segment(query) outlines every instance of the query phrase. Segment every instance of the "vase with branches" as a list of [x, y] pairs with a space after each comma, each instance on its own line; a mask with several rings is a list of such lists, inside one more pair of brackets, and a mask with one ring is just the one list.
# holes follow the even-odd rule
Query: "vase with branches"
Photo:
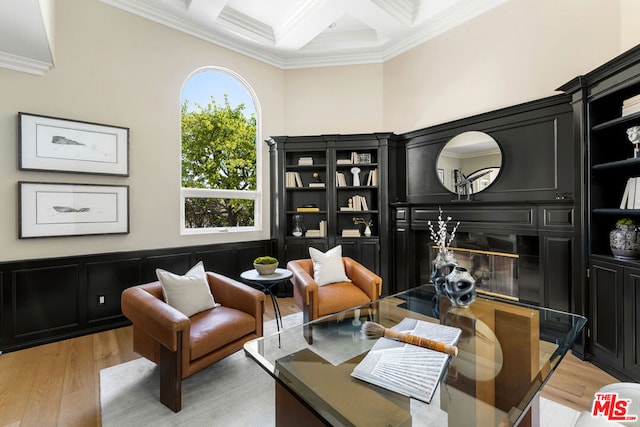
[[459, 221], [452, 225], [451, 232], [447, 231], [451, 224], [453, 224], [451, 216], [444, 217], [441, 207], [438, 207], [439, 213], [437, 222], [428, 221], [428, 225], [430, 232], [430, 239], [438, 251], [433, 263], [433, 269], [434, 273], [440, 270], [440, 274], [444, 274], [441, 269], [442, 266], [449, 264], [457, 264], [457, 261], [453, 252], [450, 248], [451, 243], [455, 237], [455, 235], [460, 223]]

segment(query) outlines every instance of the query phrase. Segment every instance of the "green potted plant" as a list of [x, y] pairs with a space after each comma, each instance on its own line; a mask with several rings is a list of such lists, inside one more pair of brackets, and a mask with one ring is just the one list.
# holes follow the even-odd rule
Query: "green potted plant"
[[616, 258], [627, 259], [631, 259], [640, 258], [640, 236], [638, 236], [638, 227], [632, 219], [628, 218], [622, 218], [617, 221], [615, 229], [611, 231], [609, 236], [611, 251]]
[[277, 259], [273, 257], [269, 256], [262, 256], [257, 258], [253, 261], [253, 265], [260, 275], [266, 275], [273, 274], [277, 268], [279, 263]]

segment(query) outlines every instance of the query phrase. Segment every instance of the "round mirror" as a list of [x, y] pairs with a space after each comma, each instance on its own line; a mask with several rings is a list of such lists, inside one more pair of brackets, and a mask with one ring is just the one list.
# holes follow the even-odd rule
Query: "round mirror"
[[466, 195], [466, 198], [485, 189], [492, 184], [499, 174], [502, 163], [502, 153], [498, 144], [492, 137], [485, 133], [477, 131], [469, 131], [460, 134], [448, 141], [438, 155], [437, 164], [437, 171], [439, 179], [445, 188], [461, 197]]

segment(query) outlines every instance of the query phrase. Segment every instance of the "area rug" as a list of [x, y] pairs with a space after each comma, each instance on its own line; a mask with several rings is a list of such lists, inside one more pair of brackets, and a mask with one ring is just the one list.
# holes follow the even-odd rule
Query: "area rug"
[[[248, 426], [265, 427], [275, 425], [275, 409], [274, 380], [241, 350], [183, 381], [182, 410], [176, 414], [159, 402], [159, 371], [155, 364], [143, 358], [100, 370], [100, 391], [102, 427], [121, 427], [154, 425], [154, 427], [173, 426]], [[541, 402], [541, 425], [551, 427], [560, 426], [572, 426], [579, 415], [577, 411], [543, 398]], [[302, 318], [300, 312], [283, 318], [285, 327], [301, 324]], [[265, 334], [276, 333], [275, 321], [265, 323]]]

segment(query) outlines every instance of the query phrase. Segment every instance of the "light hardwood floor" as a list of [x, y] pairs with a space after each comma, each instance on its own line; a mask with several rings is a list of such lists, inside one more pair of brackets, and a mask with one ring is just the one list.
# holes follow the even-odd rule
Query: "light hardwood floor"
[[[85, 427], [100, 426], [99, 371], [104, 368], [126, 362], [139, 357], [132, 349], [131, 326], [0, 355], [0, 426], [48, 426]], [[580, 411], [589, 409], [591, 399], [595, 391], [603, 385], [618, 381], [590, 364], [568, 354], [562, 362], [543, 390], [541, 395]], [[293, 302], [293, 298], [279, 298], [279, 305], [283, 316], [299, 311]], [[265, 321], [274, 318], [270, 298], [265, 298]]]

